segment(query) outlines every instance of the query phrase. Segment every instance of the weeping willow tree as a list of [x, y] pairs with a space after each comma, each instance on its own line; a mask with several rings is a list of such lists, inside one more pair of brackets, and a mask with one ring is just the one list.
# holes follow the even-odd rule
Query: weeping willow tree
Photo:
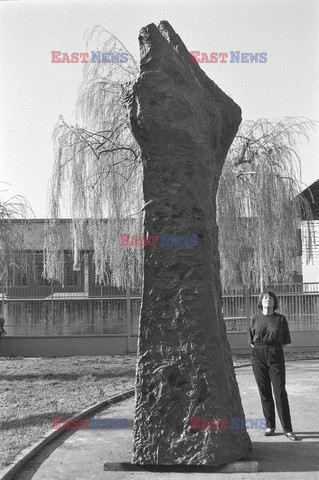
[[221, 271], [222, 283], [224, 287], [244, 285], [248, 287], [253, 285], [262, 287], [268, 283], [291, 282], [296, 265], [296, 258], [300, 253], [300, 236], [301, 219], [307, 219], [307, 228], [303, 229], [304, 241], [311, 247], [307, 249], [307, 263], [312, 256], [313, 232], [311, 218], [311, 210], [307, 201], [300, 195], [300, 157], [297, 150], [297, 142], [302, 138], [308, 139], [309, 132], [315, 125], [308, 119], [287, 117], [277, 122], [273, 122], [263, 119], [243, 123], [229, 151], [220, 181], [217, 199], [219, 234], [219, 248], [221, 260]]
[[[120, 234], [143, 235], [143, 164], [138, 146], [132, 134], [128, 113], [131, 88], [137, 78], [139, 69], [136, 60], [117, 38], [101, 27], [94, 27], [89, 33], [87, 40], [88, 49], [106, 52], [127, 53], [128, 63], [85, 63], [82, 83], [79, 90], [76, 112], [76, 125], [70, 126], [60, 117], [53, 134], [55, 160], [49, 195], [49, 220], [46, 227], [45, 244], [44, 275], [51, 280], [64, 281], [64, 258], [62, 233], [59, 220], [62, 216], [71, 218], [71, 236], [73, 241], [74, 263], [78, 265], [80, 253], [85, 243], [84, 236], [90, 238], [90, 248], [94, 251], [95, 279], [96, 283], [106, 283], [105, 273], [111, 269], [113, 284], [117, 286], [141, 285], [144, 248], [137, 246], [120, 246]], [[301, 189], [299, 180], [300, 162], [296, 144], [300, 137], [308, 138], [308, 133], [313, 123], [306, 119], [286, 118], [276, 123], [264, 119], [244, 122], [228, 154], [221, 178], [217, 200], [222, 283], [224, 287], [230, 286], [260, 284], [281, 280], [291, 281], [295, 257], [299, 248], [297, 234], [301, 217], [311, 219], [311, 214], [307, 201], [298, 196]], [[312, 244], [311, 223], [306, 231], [308, 246]]]
[[[24, 196], [16, 195], [5, 199], [5, 190], [1, 190], [0, 193], [0, 285], [7, 287], [9, 282], [10, 272], [16, 271], [21, 274], [25, 273], [28, 267], [28, 257], [23, 251], [26, 247], [23, 234], [16, 220], [27, 223], [27, 218], [33, 215], [33, 211], [28, 201]], [[2, 288], [2, 314], [4, 310], [4, 288]]]
[[[129, 122], [127, 96], [138, 74], [138, 67], [135, 59], [116, 37], [100, 27], [95, 27], [89, 33], [87, 40], [88, 50], [97, 50], [89, 47], [93, 41], [101, 53], [113, 52], [110, 63], [85, 63], [82, 83], [79, 91], [76, 112], [76, 126], [70, 126], [60, 117], [53, 134], [55, 160], [49, 195], [49, 221], [46, 227], [45, 244], [44, 275], [49, 279], [56, 279], [63, 283], [64, 264], [62, 233], [58, 222], [62, 215], [72, 218], [71, 227], [75, 266], [79, 261], [79, 256], [84, 244], [84, 236], [89, 237], [91, 247], [94, 252], [95, 278], [96, 283], [105, 283], [106, 270], [111, 270], [113, 284], [124, 288], [127, 284], [140, 285], [142, 273], [143, 257], [143, 249], [137, 246], [120, 246], [120, 234], [132, 234], [141, 235], [143, 223], [143, 194], [142, 190], [143, 168], [139, 148], [132, 134]], [[126, 63], [119, 63], [119, 56], [113, 58], [114, 53], [118, 54], [125, 53], [128, 58]]]

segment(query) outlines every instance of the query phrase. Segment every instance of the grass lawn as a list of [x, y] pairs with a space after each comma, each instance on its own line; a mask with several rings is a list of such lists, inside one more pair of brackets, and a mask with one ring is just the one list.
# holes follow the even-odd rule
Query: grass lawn
[[40, 435], [50, 430], [51, 426], [51, 417], [68, 418], [84, 409], [109, 397], [134, 388], [136, 355], [132, 356], [71, 357], [55, 358], [0, 358], [0, 403], [1, 407], [0, 430], [0, 469], [10, 463], [18, 453], [28, 446], [40, 439]]
[[[123, 356], [42, 358], [0, 358], [0, 403], [1, 407], [0, 430], [0, 468], [5, 467], [25, 448], [40, 439], [41, 435], [50, 430], [52, 417], [69, 418], [84, 409], [109, 397], [134, 388], [136, 356], [132, 355]], [[286, 360], [312, 358], [319, 356], [318, 352], [285, 353]], [[250, 363], [250, 354], [237, 355], [233, 354], [234, 366]]]

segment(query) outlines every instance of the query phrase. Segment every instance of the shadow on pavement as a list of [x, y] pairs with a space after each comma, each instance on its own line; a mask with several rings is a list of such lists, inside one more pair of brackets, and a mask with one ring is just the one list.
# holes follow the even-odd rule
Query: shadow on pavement
[[[164, 473], [168, 472], [171, 473], [201, 473], [205, 474], [210, 473], [219, 473], [217, 472], [225, 467], [222, 465], [217, 467], [201, 465], [197, 466], [187, 465], [155, 465], [157, 466], [149, 465], [137, 465], [126, 462], [118, 463], [106, 462], [104, 465], [104, 471], [120, 471], [135, 472]], [[242, 460], [241, 463], [245, 463]]]
[[[317, 441], [313, 442], [310, 441], [302, 442], [302, 436], [300, 441], [293, 442], [287, 439], [287, 442], [275, 442], [270, 443], [266, 442], [253, 442], [253, 453], [252, 460], [259, 462], [259, 472], [294, 472], [319, 471], [319, 455], [318, 457], [319, 446]], [[319, 438], [317, 437], [313, 437], [307, 432], [307, 438]], [[300, 432], [295, 432], [298, 437]]]
[[299, 432], [295, 432], [299, 439], [301, 440], [317, 438], [319, 439], [319, 432], [301, 432], [297, 431]]

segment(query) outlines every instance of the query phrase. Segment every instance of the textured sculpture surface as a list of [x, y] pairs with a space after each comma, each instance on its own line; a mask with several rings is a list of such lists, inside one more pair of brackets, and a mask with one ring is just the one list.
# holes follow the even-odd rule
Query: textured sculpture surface
[[143, 182], [145, 206], [144, 234], [197, 235], [198, 241], [196, 246], [145, 247], [144, 284], [139, 332], [133, 462], [141, 464], [168, 464], [219, 465], [247, 457], [251, 450], [251, 441], [245, 429], [227, 427], [191, 429], [191, 418], [216, 419], [245, 418], [242, 406], [223, 319], [218, 248], [218, 229], [216, 223], [216, 195], [220, 173], [229, 147], [241, 121], [241, 110], [201, 69], [197, 63], [191, 63], [191, 56], [182, 41], [167, 22], [161, 22], [157, 28], [153, 23], [140, 31], [141, 71], [134, 88], [131, 106], [131, 123], [134, 135], [141, 148], [145, 165]]

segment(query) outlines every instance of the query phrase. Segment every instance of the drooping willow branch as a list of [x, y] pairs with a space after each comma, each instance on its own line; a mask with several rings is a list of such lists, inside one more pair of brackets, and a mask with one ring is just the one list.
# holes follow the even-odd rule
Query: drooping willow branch
[[311, 221], [311, 211], [308, 203], [300, 194], [301, 189], [300, 172], [300, 157], [297, 150], [297, 143], [300, 138], [308, 139], [310, 131], [316, 125], [308, 119], [292, 118], [287, 117], [277, 122], [271, 122], [265, 119], [243, 123], [229, 151], [220, 182], [217, 199], [222, 282], [225, 287], [240, 285], [253, 286], [275, 282], [291, 282], [293, 275], [298, 269], [296, 261], [300, 253], [300, 239], [298, 235], [302, 219], [308, 219], [307, 229], [302, 229], [306, 246], [307, 261], [311, 259], [314, 232]]
[[29, 202], [24, 196], [16, 195], [5, 199], [4, 190], [0, 191], [0, 283], [7, 284], [10, 271], [16, 270], [21, 273], [27, 270], [28, 262], [28, 257], [21, 252], [31, 246], [27, 245], [24, 238], [23, 231], [20, 227], [21, 223], [27, 223], [27, 219], [35, 215]]
[[[50, 193], [50, 221], [47, 227], [45, 257], [45, 275], [49, 278], [63, 281], [62, 257], [61, 252], [62, 245], [58, 223], [63, 214], [72, 219], [71, 233], [73, 238], [75, 257], [84, 247], [83, 236], [85, 231], [89, 236], [94, 256], [95, 278], [98, 283], [105, 282], [105, 271], [112, 270], [112, 282], [118, 286], [140, 284], [143, 252], [139, 247], [120, 247], [120, 233], [142, 234], [143, 218], [142, 163], [138, 146], [131, 132], [127, 104], [123, 98], [129, 94], [131, 86], [138, 74], [137, 62], [129, 53], [129, 61], [124, 65], [117, 63], [89, 63], [85, 65], [83, 79], [79, 92], [77, 105], [76, 126], [69, 126], [61, 116], [53, 135], [55, 155], [55, 161]], [[89, 40], [96, 37], [99, 50], [106, 52], [128, 52], [118, 39], [102, 29], [97, 27], [90, 32]], [[106, 34], [106, 39], [101, 44], [100, 37]]]

